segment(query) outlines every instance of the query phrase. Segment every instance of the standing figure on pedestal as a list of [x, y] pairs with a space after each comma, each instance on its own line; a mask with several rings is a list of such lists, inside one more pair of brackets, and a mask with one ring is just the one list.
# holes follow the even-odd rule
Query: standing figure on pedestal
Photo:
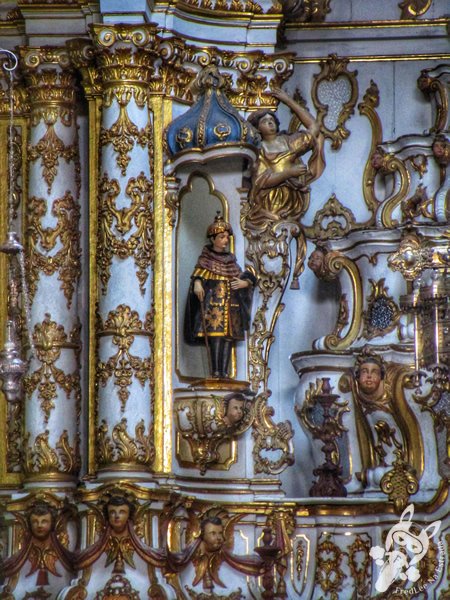
[[244, 339], [245, 332], [249, 327], [252, 294], [256, 278], [248, 271], [242, 271], [233, 253], [227, 250], [233, 230], [218, 212], [213, 224], [208, 227], [207, 234], [210, 243], [204, 247], [192, 275], [185, 315], [185, 336], [187, 343], [204, 343], [207, 350], [211, 376], [215, 378], [227, 378], [231, 353], [234, 343]]

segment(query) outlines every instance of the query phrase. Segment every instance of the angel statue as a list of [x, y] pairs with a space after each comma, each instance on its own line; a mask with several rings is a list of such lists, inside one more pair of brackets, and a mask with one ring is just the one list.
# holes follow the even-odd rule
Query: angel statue
[[[323, 155], [323, 139], [319, 124], [305, 107], [301, 106], [282, 90], [275, 88], [272, 92], [273, 96], [288, 106], [306, 130], [289, 133], [279, 131], [280, 123], [275, 112], [268, 109], [260, 110], [252, 114], [248, 120], [260, 133], [262, 140], [258, 158], [254, 168], [250, 198], [250, 210], [246, 218], [253, 226], [279, 220], [296, 221], [307, 211], [309, 200], [309, 189], [308, 184], [320, 176], [325, 166]], [[310, 151], [313, 152], [306, 166], [301, 157]]]

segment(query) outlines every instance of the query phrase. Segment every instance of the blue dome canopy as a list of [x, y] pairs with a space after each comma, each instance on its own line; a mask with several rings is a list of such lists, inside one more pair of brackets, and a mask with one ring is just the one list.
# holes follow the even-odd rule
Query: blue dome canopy
[[216, 66], [209, 66], [201, 71], [196, 81], [199, 92], [198, 99], [188, 111], [173, 121], [166, 130], [166, 142], [170, 154], [175, 155], [186, 149], [204, 149], [231, 143], [248, 143], [257, 145], [259, 140], [258, 134], [252, 126], [240, 116], [238, 112], [231, 104], [222, 90], [224, 86], [224, 79], [220, 74]]

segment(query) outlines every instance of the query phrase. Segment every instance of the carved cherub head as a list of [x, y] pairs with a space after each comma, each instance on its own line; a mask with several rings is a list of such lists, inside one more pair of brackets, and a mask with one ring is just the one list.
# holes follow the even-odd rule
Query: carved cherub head
[[379, 398], [384, 392], [384, 387], [385, 367], [382, 358], [369, 351], [363, 351], [357, 359], [354, 370], [354, 374], [359, 391], [368, 397], [374, 399]]
[[216, 517], [208, 517], [202, 520], [200, 524], [200, 537], [204, 551], [210, 553], [219, 551], [225, 543], [224, 530], [223, 522], [219, 517], [215, 516]]
[[109, 499], [104, 508], [105, 517], [109, 524], [115, 535], [121, 535], [126, 531], [129, 520], [133, 520], [135, 510], [135, 506], [126, 496], [114, 495]]
[[447, 167], [450, 162], [450, 141], [444, 134], [439, 134], [435, 136], [432, 146], [432, 149], [434, 157], [436, 161], [440, 166]]
[[328, 251], [325, 247], [320, 245], [316, 245], [316, 248], [312, 252], [309, 257], [308, 262], [308, 267], [313, 271], [316, 276], [320, 279], [324, 278], [325, 274], [325, 256]]
[[386, 159], [387, 155], [381, 146], [377, 146], [370, 159], [371, 164], [372, 168], [376, 170], [376, 171], [381, 170], [386, 170]]
[[45, 502], [38, 502], [31, 507], [27, 515], [27, 520], [30, 532], [35, 539], [39, 541], [43, 541], [47, 540], [53, 530], [54, 530], [56, 518], [56, 511], [51, 505]]
[[244, 416], [246, 407], [246, 398], [242, 393], [238, 392], [234, 392], [229, 394], [223, 398], [224, 406], [224, 415], [223, 420], [228, 427], [232, 427], [236, 425], [241, 422]]

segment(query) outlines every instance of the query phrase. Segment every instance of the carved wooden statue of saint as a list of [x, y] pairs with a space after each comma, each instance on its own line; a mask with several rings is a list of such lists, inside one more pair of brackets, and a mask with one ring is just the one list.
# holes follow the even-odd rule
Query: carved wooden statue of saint
[[227, 378], [232, 347], [235, 342], [243, 340], [249, 325], [252, 294], [256, 280], [253, 274], [248, 271], [242, 271], [233, 253], [227, 249], [233, 232], [230, 224], [218, 213], [213, 223], [208, 227], [207, 234], [210, 243], [204, 247], [193, 272], [188, 297], [185, 320], [185, 336], [187, 343], [196, 343], [205, 344], [208, 354], [211, 376], [215, 378]]

